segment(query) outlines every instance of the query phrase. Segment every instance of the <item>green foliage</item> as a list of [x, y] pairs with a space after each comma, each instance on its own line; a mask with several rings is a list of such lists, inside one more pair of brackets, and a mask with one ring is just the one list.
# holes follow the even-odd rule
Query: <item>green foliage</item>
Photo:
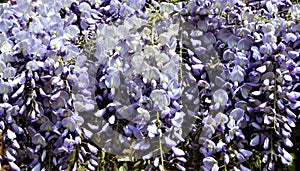
[[123, 166], [122, 165], [119, 169], [119, 171], [127, 171], [125, 167]]
[[294, 158], [295, 160], [297, 158], [295, 154], [293, 153], [291, 153], [291, 154], [293, 158], [293, 161], [290, 162], [288, 168], [289, 171], [296, 171], [296, 166]]
[[170, 0], [171, 3], [176, 4], [180, 2], [180, 0]]

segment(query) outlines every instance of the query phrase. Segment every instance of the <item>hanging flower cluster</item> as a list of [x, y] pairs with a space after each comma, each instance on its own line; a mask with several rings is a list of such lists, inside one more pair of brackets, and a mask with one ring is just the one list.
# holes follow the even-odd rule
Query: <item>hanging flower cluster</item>
[[[212, 99], [218, 103], [217, 107], [226, 107], [222, 112], [213, 112], [209, 115], [203, 117], [202, 124], [205, 132], [195, 134], [194, 144], [188, 154], [192, 158], [192, 151], [199, 149], [204, 159], [201, 167], [205, 170], [233, 169], [238, 170], [254, 170], [258, 169], [273, 170], [283, 166], [287, 167], [294, 158], [288, 151], [293, 145], [291, 138], [292, 129], [295, 127], [299, 111], [299, 96], [298, 85], [299, 75], [297, 66], [299, 62], [299, 32], [299, 18], [295, 14], [299, 5], [294, 5], [288, 1], [282, 1], [278, 3], [272, 1], [243, 3], [236, 1], [223, 1], [187, 3], [191, 16], [186, 19], [197, 28], [190, 33], [197, 34], [196, 38], [191, 37], [188, 45], [201, 59], [210, 52], [210, 47], [218, 53], [218, 64], [214, 67], [222, 67], [220, 74], [209, 74], [215, 90]], [[187, 168], [194, 169], [200, 164], [196, 160]], [[281, 15], [286, 12], [285, 16]]]

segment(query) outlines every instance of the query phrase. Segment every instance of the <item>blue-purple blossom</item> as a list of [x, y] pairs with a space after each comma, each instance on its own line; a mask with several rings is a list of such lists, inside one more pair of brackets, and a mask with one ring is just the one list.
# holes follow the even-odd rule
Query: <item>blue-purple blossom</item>
[[44, 137], [40, 134], [36, 134], [36, 136], [35, 134], [33, 138], [32, 136], [32, 142], [35, 144], [43, 146], [46, 146], [46, 141]]
[[220, 123], [222, 125], [227, 123], [228, 121], [229, 120], [227, 115], [220, 112], [220, 113], [217, 114], [215, 118], [216, 122], [219, 126]]
[[300, 12], [300, 5], [298, 4], [293, 5], [290, 9], [291, 13], [291, 17], [294, 19], [299, 19], [300, 15], [299, 10]]
[[217, 108], [220, 107], [224, 108], [226, 105], [228, 101], [228, 94], [226, 93], [227, 92], [221, 89], [218, 89], [220, 90], [215, 91], [213, 95], [214, 102], [216, 103]]
[[[85, 1], [65, 0], [61, 1], [41, 0], [31, 2], [18, 0], [0, 4], [0, 131], [1, 141], [0, 161], [3, 170], [77, 170], [81, 168], [86, 170], [113, 169], [126, 170], [128, 158], [119, 158], [119, 153], [132, 157], [140, 152], [145, 152], [137, 162], [144, 160], [136, 169], [145, 170], [221, 170], [225, 169], [230, 170], [272, 170], [293, 165], [294, 159], [291, 152], [297, 155], [297, 135], [292, 133], [298, 129], [299, 97], [299, 44], [299, 5], [285, 0], [260, 2], [256, 1], [189, 1], [176, 3], [138, 0], [119, 1], [89, 0]], [[116, 154], [107, 154], [115, 149]], [[119, 160], [124, 160], [121, 166]]]
[[184, 151], [176, 147], [172, 147], [172, 151], [174, 152], [175, 156], [179, 156], [177, 157], [184, 156], [185, 155]]
[[212, 157], [207, 157], [203, 159], [203, 163], [204, 165], [203, 169], [207, 170], [211, 170], [216, 171], [219, 169], [218, 164], [218, 162]]
[[153, 104], [155, 109], [162, 109], [168, 106], [169, 106], [170, 102], [170, 97], [168, 96], [167, 95], [165, 91], [163, 90], [154, 90], [150, 95], [151, 100], [152, 98]]
[[278, 11], [277, 5], [275, 3], [274, 5], [272, 1], [267, 1], [266, 4], [267, 10], [268, 10], [270, 14], [275, 15]]
[[291, 41], [291, 42], [295, 42], [297, 40], [297, 36], [295, 34], [291, 33], [287, 33], [284, 37], [283, 41], [284, 40], [287, 44], [288, 43]]

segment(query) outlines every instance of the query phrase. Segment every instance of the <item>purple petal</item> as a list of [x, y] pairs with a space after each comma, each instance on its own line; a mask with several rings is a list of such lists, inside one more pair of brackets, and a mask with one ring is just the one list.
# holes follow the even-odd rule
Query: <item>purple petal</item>
[[290, 147], [294, 146], [293, 145], [292, 141], [288, 138], [286, 138], [285, 140], [284, 138], [284, 142], [285, 146]]
[[29, 61], [26, 65], [26, 69], [30, 71], [35, 71], [39, 69], [39, 67], [36, 61]]
[[257, 135], [255, 137], [251, 139], [250, 144], [251, 146], [255, 146], [259, 144], [259, 141], [260, 137], [261, 136]]
[[271, 161], [268, 165], [268, 170], [274, 170], [275, 164], [272, 162]]
[[25, 85], [23, 83], [18, 90], [10, 97], [15, 98], [24, 92]]
[[33, 171], [40, 171], [41, 169], [41, 164], [39, 163], [36, 165], [35, 166], [32, 170]]
[[290, 110], [291, 109], [286, 108], [286, 112], [289, 117], [290, 118], [295, 119], [297, 117], [295, 113]]
[[138, 129], [134, 127], [132, 130], [132, 131], [134, 135], [137, 139], [143, 139], [143, 135], [141, 133], [139, 129], [138, 131]]
[[220, 89], [216, 91], [215, 91], [213, 95], [213, 98], [216, 103], [218, 103], [223, 107], [225, 107], [227, 103], [228, 99], [228, 95], [227, 92], [221, 89]]
[[176, 147], [172, 147], [172, 150], [175, 155], [175, 156], [180, 157], [185, 155], [185, 152], [182, 150]]
[[75, 129], [76, 125], [75, 124], [75, 120], [73, 118], [69, 117], [65, 118], [62, 120], [62, 125], [69, 130], [73, 132]]
[[186, 168], [177, 163], [176, 164], [176, 168], [181, 171], [186, 171]]
[[267, 68], [266, 65], [264, 65], [259, 67], [255, 70], [257, 71], [261, 73], [262, 73], [266, 72]]
[[10, 140], [14, 140], [16, 138], [16, 134], [9, 129], [7, 131], [7, 135]]
[[235, 66], [233, 70], [230, 75], [230, 79], [234, 82], [243, 82], [244, 80], [244, 76], [243, 69], [239, 66]]
[[26, 149], [26, 155], [27, 155], [31, 158], [35, 158], [34, 150], [32, 148], [28, 147]]
[[101, 117], [105, 114], [106, 110], [106, 108], [99, 110], [94, 114], [96, 117]]
[[240, 167], [241, 171], [252, 171], [250, 169], [246, 167], [241, 164], [240, 163]]
[[295, 102], [297, 102], [297, 100], [300, 96], [300, 93], [298, 92], [292, 91], [294, 92], [289, 92], [287, 93], [287, 97], [290, 101]]
[[291, 33], [287, 33], [284, 37], [283, 40], [287, 43], [291, 41], [291, 42], [295, 42], [297, 40], [297, 36], [295, 34]]
[[12, 147], [15, 149], [20, 149], [20, 145], [16, 139], [14, 140], [13, 141]]
[[89, 170], [95, 170], [95, 167], [90, 164], [87, 165], [89, 166], [87, 166]]
[[8, 151], [6, 151], [6, 158], [7, 158], [9, 162], [13, 162], [17, 159]]
[[224, 156], [224, 161], [227, 165], [229, 163], [230, 159], [229, 160], [229, 156], [230, 155], [226, 154]]
[[19, 126], [15, 124], [12, 124], [12, 127], [15, 133], [16, 132], [18, 134], [23, 134], [24, 132], [24, 130]]
[[214, 164], [211, 170], [214, 171], [219, 171], [219, 166], [216, 164]]
[[53, 122], [48, 121], [44, 122], [40, 127], [40, 130], [43, 131], [50, 131], [51, 130], [53, 125], [55, 124], [51, 123]]
[[240, 38], [234, 35], [231, 35], [228, 39], [228, 46], [232, 48], [232, 47], [236, 47], [238, 43], [240, 40]]
[[242, 149], [238, 150], [246, 157], [248, 158], [249, 157], [252, 155], [252, 152], [248, 150]]
[[263, 157], [262, 162], [265, 163], [268, 161], [268, 155], [266, 153]]
[[0, 121], [0, 129], [3, 130], [5, 129], [5, 125], [4, 121]]
[[213, 167], [213, 165], [217, 163], [217, 161], [212, 157], [206, 157], [203, 159], [203, 163], [206, 168], [210, 168], [209, 169]]
[[197, 65], [192, 65], [192, 70], [195, 75], [200, 75], [201, 71], [204, 69], [204, 65], [202, 64], [195, 64]]
[[98, 149], [94, 146], [88, 143], [88, 147], [91, 152], [95, 154], [98, 152]]
[[46, 144], [45, 138], [42, 136], [40, 136], [42, 135], [38, 133], [35, 135], [34, 136], [32, 139], [32, 143], [39, 145], [45, 146]]
[[277, 13], [278, 10], [277, 5], [272, 3], [272, 1], [267, 1], [266, 5], [267, 9], [270, 13], [271, 14]]
[[241, 119], [244, 115], [244, 110], [243, 110], [239, 108], [237, 108], [233, 109], [230, 113], [230, 118], [231, 116], [234, 120], [235, 118], [235, 121], [237, 121]]
[[15, 162], [9, 162], [10, 169], [13, 171], [20, 171], [20, 170], [19, 166], [14, 163]]
[[223, 59], [226, 60], [234, 60], [236, 58], [236, 54], [234, 53], [229, 49], [227, 49], [223, 54]]
[[281, 157], [281, 161], [283, 165], [288, 166], [289, 162], [282, 156]]
[[92, 159], [89, 160], [92, 165], [94, 166], [98, 166], [98, 162], [96, 160]]
[[283, 157], [289, 162], [291, 162], [293, 159], [292, 155], [289, 154], [291, 153], [287, 152], [283, 147], [282, 153], [283, 151]]
[[295, 51], [289, 51], [288, 54], [292, 59], [295, 59], [299, 57], [299, 52]]
[[248, 39], [245, 38], [241, 39], [238, 43], [238, 48], [241, 50], [249, 50], [251, 46], [251, 43]]
[[264, 141], [263, 147], [264, 149], [268, 149], [269, 145], [269, 138], [267, 136]]
[[43, 150], [41, 157], [41, 161], [44, 162], [46, 157], [47, 151], [45, 150]]

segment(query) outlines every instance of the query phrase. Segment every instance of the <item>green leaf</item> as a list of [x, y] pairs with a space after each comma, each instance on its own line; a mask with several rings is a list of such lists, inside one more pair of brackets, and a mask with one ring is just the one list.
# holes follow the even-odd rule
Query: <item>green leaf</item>
[[133, 169], [135, 169], [139, 168], [139, 167], [142, 163], [142, 161], [140, 160], [138, 161], [134, 164]]
[[71, 171], [73, 168], [76, 161], [75, 162], [76, 158], [77, 150], [76, 147], [72, 152], [70, 156], [69, 157], [68, 162], [69, 160], [69, 164], [67, 170], [67, 171]]
[[[290, 163], [289, 161], [289, 166], [288, 167], [289, 171], [296, 171], [296, 166], [294, 161], [293, 159]], [[291, 153], [292, 158], [295, 159], [296, 159], [296, 155], [293, 153]]]
[[259, 169], [260, 171], [261, 169], [262, 161], [261, 156], [257, 155], [254, 156], [255, 160], [255, 167]]
[[126, 168], [123, 166], [122, 165], [119, 169], [119, 171], [126, 171]]
[[86, 169], [86, 167], [79, 164], [77, 170], [78, 171], [85, 171]]
[[170, 3], [176, 4], [181, 1], [177, 0], [170, 0]]

